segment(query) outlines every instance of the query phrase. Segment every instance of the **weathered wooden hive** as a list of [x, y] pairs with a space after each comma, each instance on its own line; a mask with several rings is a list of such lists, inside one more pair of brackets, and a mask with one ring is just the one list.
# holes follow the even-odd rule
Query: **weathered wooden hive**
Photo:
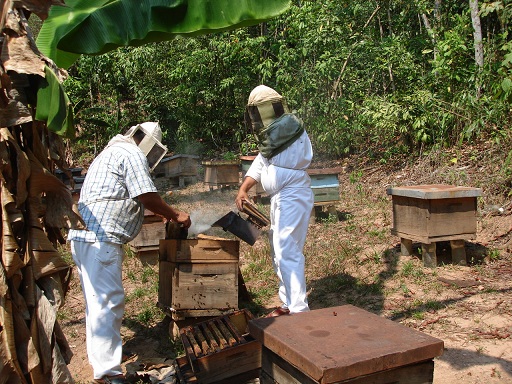
[[163, 222], [161, 217], [148, 210], [145, 210], [143, 224], [141, 230], [137, 236], [130, 242], [128, 244], [132, 251], [143, 261], [153, 264], [158, 261], [159, 245], [160, 240], [165, 238], [165, 223]]
[[240, 181], [239, 162], [237, 161], [203, 161], [202, 164], [205, 170], [204, 183], [209, 186], [210, 190], [213, 190], [213, 187], [223, 187], [238, 186]]
[[199, 156], [182, 154], [178, 154], [168, 157], [164, 157], [154, 170], [155, 177], [164, 177], [169, 179], [172, 183], [180, 186], [180, 187], [197, 182], [197, 178], [199, 162]]
[[161, 309], [175, 321], [206, 316], [219, 316], [238, 310], [239, 241], [209, 237], [194, 239], [174, 239], [160, 240], [159, 247], [159, 285], [158, 304]]

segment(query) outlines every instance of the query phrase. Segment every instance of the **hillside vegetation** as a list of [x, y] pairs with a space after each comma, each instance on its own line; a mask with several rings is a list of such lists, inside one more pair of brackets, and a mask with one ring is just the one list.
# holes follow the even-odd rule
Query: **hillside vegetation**
[[[434, 148], [463, 147], [483, 140], [501, 144], [510, 132], [510, 105], [512, 85], [512, 46], [510, 36], [511, 1], [400, 0], [343, 2], [329, 1], [294, 1], [289, 10], [280, 16], [260, 25], [196, 38], [178, 38], [168, 42], [121, 48], [101, 56], [82, 56], [69, 70], [70, 76], [64, 86], [75, 106], [75, 121], [79, 132], [78, 141], [73, 147], [73, 161], [86, 164], [104, 145], [108, 139], [136, 122], [158, 120], [164, 129], [166, 143], [172, 152], [198, 154], [208, 158], [244, 155], [255, 149], [254, 138], [244, 125], [243, 112], [250, 90], [261, 83], [274, 87], [286, 97], [289, 104], [304, 119], [318, 156], [329, 159], [360, 153], [383, 164], [410, 152], [417, 155]], [[508, 158], [509, 150], [504, 148], [504, 159]]]

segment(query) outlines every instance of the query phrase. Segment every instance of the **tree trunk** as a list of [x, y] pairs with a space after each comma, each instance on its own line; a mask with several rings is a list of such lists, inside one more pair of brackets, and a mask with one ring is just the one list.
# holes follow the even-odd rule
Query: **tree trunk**
[[482, 87], [481, 83], [480, 74], [482, 71], [484, 62], [483, 51], [482, 35], [481, 24], [479, 13], [479, 9], [478, 0], [469, 0], [469, 7], [470, 5], [472, 23], [474, 31], [473, 33], [474, 39], [475, 61], [478, 71], [475, 87], [476, 87], [476, 95], [478, 99], [482, 93]]
[[437, 57], [437, 41], [436, 34], [429, 21], [427, 15], [423, 13], [421, 16], [423, 23], [428, 34], [431, 38], [433, 46], [434, 56], [434, 61]]
[[[384, 95], [386, 93], [389, 86], [390, 86], [393, 92], [396, 90], [394, 82], [392, 67], [391, 63], [388, 62], [388, 66], [389, 84], [385, 84], [387, 83], [384, 73], [382, 74], [383, 84], [383, 91]], [[382, 24], [380, 17], [378, 17], [379, 28], [380, 32], [381, 42], [383, 42], [384, 38], [384, 32]], [[391, 36], [391, 19], [389, 18], [388, 19], [389, 24], [388, 31]], [[389, 9], [388, 10], [388, 17], [389, 17]]]
[[469, 0], [469, 7], [470, 5], [472, 23], [474, 32], [473, 33], [474, 38], [475, 60], [476, 64], [479, 69], [483, 68], [483, 49], [482, 36], [481, 23], [479, 15], [479, 9], [478, 0]]

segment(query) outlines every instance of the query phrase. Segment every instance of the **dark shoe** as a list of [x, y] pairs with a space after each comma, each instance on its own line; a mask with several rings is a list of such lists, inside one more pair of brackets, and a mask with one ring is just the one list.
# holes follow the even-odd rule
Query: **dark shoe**
[[265, 316], [267, 318], [276, 317], [284, 315], [288, 315], [290, 312], [288, 308], [285, 308], [281, 307], [274, 310]]
[[114, 376], [105, 376], [100, 379], [95, 379], [90, 383], [93, 384], [130, 384], [123, 375], [118, 375]]

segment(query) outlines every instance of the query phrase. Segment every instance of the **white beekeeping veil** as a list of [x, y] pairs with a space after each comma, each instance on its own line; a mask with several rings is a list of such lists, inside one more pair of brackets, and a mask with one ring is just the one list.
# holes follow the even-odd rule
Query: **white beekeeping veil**
[[283, 96], [270, 87], [263, 85], [259, 85], [251, 91], [246, 108], [246, 122], [251, 125], [253, 132], [257, 134], [263, 127], [266, 127], [276, 119], [285, 113], [289, 113], [289, 109]]
[[131, 127], [124, 136], [130, 137], [141, 134], [137, 132], [143, 132], [143, 137], [138, 146], [146, 156], [148, 160], [150, 170], [153, 171], [154, 169], [163, 158], [167, 152], [167, 147], [161, 143], [162, 136], [162, 132], [158, 122], [145, 122]]

